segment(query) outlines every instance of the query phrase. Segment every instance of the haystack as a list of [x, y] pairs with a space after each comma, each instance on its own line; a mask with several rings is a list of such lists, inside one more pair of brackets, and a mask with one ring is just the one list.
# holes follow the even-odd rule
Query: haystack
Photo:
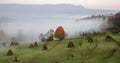
[[44, 44], [43, 48], [41, 49], [43, 50], [47, 50], [49, 48]]
[[92, 43], [93, 42], [93, 38], [88, 36], [87, 39], [89, 43]]
[[68, 47], [68, 48], [72, 48], [75, 47], [73, 43], [74, 42], [69, 42]]
[[34, 47], [38, 47], [38, 43], [36, 41], [34, 44]]
[[112, 41], [112, 40], [111, 36], [107, 35], [109, 36], [106, 36], [105, 40], [108, 41]]
[[9, 49], [7, 53], [7, 56], [11, 56], [14, 55], [11, 49]]
[[34, 48], [34, 45], [31, 43], [29, 47], [30, 48]]

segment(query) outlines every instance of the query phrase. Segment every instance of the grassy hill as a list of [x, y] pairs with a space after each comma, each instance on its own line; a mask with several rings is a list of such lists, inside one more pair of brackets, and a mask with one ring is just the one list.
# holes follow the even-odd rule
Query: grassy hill
[[[120, 63], [120, 46], [118, 46], [118, 44], [113, 41], [109, 42], [106, 42], [105, 40], [105, 36], [103, 35], [99, 35], [101, 36], [97, 36], [93, 38], [94, 40], [95, 41], [91, 44], [87, 42], [88, 41], [83, 38], [77, 37], [79, 38], [71, 38], [65, 39], [62, 41], [56, 41], [46, 42], [48, 43], [44, 42], [39, 42], [39, 46], [35, 48], [29, 48], [29, 44], [27, 43], [21, 43], [20, 45], [16, 46], [7, 46], [0, 49], [0, 63]], [[75, 47], [73, 48], [68, 48], [67, 46], [70, 41], [72, 41], [74, 43]], [[13, 51], [14, 55], [12, 56], [7, 56], [6, 54], [9, 49], [11, 49]], [[112, 37], [118, 41], [120, 41], [120, 35], [112, 35]], [[48, 50], [42, 50], [43, 44], [46, 44], [48, 48]], [[17, 56], [18, 60], [18, 62], [14, 62], [15, 56]], [[82, 46], [80, 46], [80, 44], [82, 41]], [[97, 47], [96, 45], [97, 42]]]

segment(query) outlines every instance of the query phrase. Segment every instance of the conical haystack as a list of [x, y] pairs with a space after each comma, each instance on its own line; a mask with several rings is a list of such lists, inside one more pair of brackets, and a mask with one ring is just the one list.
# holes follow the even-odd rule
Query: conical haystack
[[93, 42], [93, 38], [89, 36], [88, 35], [87, 39], [90, 44]]
[[7, 56], [11, 56], [14, 55], [11, 49], [9, 49], [7, 53]]
[[108, 41], [112, 41], [112, 38], [109, 36], [107, 36], [105, 40]]
[[34, 45], [31, 43], [29, 47], [30, 48], [34, 48]]
[[38, 47], [38, 43], [36, 41], [34, 44], [34, 47]]
[[43, 50], [47, 50], [49, 48], [44, 44], [43, 48], [41, 49]]
[[74, 42], [69, 42], [68, 47], [68, 48], [72, 48], [75, 47], [73, 43]]

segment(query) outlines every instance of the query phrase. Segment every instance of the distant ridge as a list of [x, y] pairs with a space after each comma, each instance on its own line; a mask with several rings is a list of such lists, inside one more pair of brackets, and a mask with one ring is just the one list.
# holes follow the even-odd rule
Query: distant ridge
[[12, 15], [10, 14], [15, 15], [20, 15], [18, 14], [22, 15], [25, 14], [23, 15], [31, 14], [29, 15], [33, 14], [37, 14], [35, 15], [40, 14], [45, 14], [43, 15], [48, 14], [53, 14], [51, 15], [57, 14], [72, 15], [82, 15], [80, 14], [84, 15], [82, 14], [88, 14], [86, 15], [91, 14], [96, 14], [111, 13], [115, 13], [119, 11], [115, 10], [99, 10], [86, 8], [83, 6], [79, 5], [65, 4], [56, 4], [50, 5], [52, 4], [42, 5], [37, 5], [39, 4], [35, 5], [33, 5], [27, 4], [29, 5], [17, 4], [0, 4], [0, 10], [1, 8], [0, 13], [0, 14], [4, 16], [7, 15]]

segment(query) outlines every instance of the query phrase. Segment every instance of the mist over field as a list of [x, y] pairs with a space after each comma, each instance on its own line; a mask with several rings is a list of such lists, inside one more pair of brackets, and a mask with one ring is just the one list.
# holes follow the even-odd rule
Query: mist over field
[[71, 36], [78, 35], [79, 32], [97, 31], [102, 31], [104, 27], [103, 25], [107, 22], [100, 18], [101, 19], [96, 19], [84, 20], [76, 21], [76, 19], [78, 19], [84, 16], [87, 16], [93, 14], [109, 13], [113, 12], [114, 13], [117, 11], [103, 10], [94, 10], [85, 8], [82, 6], [78, 6], [64, 4], [59, 5], [40, 5], [42, 6], [36, 5], [4, 5], [0, 5], [0, 8], [3, 10], [0, 10], [0, 30], [3, 30], [7, 35], [11, 37], [15, 37], [19, 32], [25, 36], [28, 40], [32, 40], [32, 41], [40, 39], [38, 38], [40, 33], [46, 33], [51, 29], [53, 29], [55, 31], [58, 26], [63, 26], [65, 30], [66, 34], [67, 32], [68, 36]]
[[20, 18], [22, 19], [19, 18], [11, 20], [7, 22], [2, 22], [0, 25], [0, 29], [4, 30], [7, 34], [11, 36], [15, 36], [18, 32], [20, 29], [24, 35], [25, 33], [25, 35], [30, 37], [31, 35], [32, 39], [33, 39], [37, 40], [40, 33], [46, 33], [51, 29], [53, 29], [55, 31], [58, 26], [63, 26], [65, 30], [69, 37], [70, 36], [75, 35], [79, 33], [80, 32], [96, 31], [102, 31], [103, 27], [102, 28], [102, 24], [104, 24], [107, 22], [102, 20], [102, 19], [89, 20], [83, 21], [85, 20], [81, 21], [75, 21], [75, 18], [67, 18], [63, 19], [54, 17], [55, 18], [50, 18], [52, 19], [48, 18], [44, 19], [40, 18], [25, 18], [27, 19], [22, 18], [24, 19]]

